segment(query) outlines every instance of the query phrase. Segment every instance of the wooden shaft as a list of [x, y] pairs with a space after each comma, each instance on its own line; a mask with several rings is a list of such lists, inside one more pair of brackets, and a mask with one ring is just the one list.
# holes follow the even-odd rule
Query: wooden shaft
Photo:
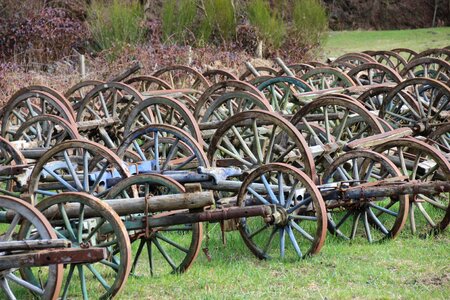
[[32, 250], [44, 249], [53, 248], [66, 248], [71, 246], [71, 242], [67, 240], [61, 239], [44, 239], [42, 240], [31, 240], [9, 241], [4, 241], [0, 242], [0, 252], [7, 251]]

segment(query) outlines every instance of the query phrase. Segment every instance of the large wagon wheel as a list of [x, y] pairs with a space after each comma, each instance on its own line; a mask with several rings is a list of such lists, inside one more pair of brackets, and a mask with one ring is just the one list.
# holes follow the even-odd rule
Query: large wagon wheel
[[[57, 299], [63, 278], [63, 264], [55, 265], [33, 267], [29, 267], [18, 269], [2, 269], [0, 277], [0, 288], [3, 292], [3, 298], [12, 299], [27, 297], [38, 297], [42, 299], [49, 300]], [[2, 213], [10, 213], [12, 217], [8, 224], [2, 225], [0, 232], [0, 245], [2, 242], [15, 241], [40, 240], [56, 239], [57, 237], [47, 219], [33, 206], [19, 199], [6, 196], [0, 196], [0, 209]], [[2, 260], [16, 260], [18, 259], [14, 252], [8, 251], [2, 251], [0, 256]], [[20, 231], [25, 226], [30, 229], [19, 236]]]
[[164, 97], [151, 97], [143, 101], [132, 110], [128, 116], [124, 128], [124, 137], [126, 137], [133, 131], [144, 126], [154, 124], [166, 124], [175, 126], [187, 132], [199, 142], [201, 143], [202, 141], [201, 133], [197, 123], [192, 114], [185, 105], [175, 99], [168, 97]]
[[[297, 77], [299, 78], [307, 72], [315, 68], [314, 66], [304, 63], [299, 63], [295, 64], [292, 64], [287, 66], [287, 67], [290, 71], [292, 73]], [[278, 76], [285, 76], [287, 75], [283, 68], [275, 75]]]
[[71, 123], [75, 123], [73, 115], [74, 115], [73, 111], [60, 101], [46, 92], [34, 91], [22, 93], [20, 95], [11, 97], [5, 105], [5, 109], [2, 118], [2, 126], [1, 135], [6, 138], [11, 135], [11, 130], [18, 127], [29, 119], [35, 116], [45, 114], [57, 115]]
[[[403, 81], [391, 90], [384, 100], [379, 112], [379, 116], [389, 122], [394, 128], [403, 127], [412, 127], [418, 133], [426, 135], [436, 126], [443, 122], [448, 118], [447, 113], [450, 106], [450, 88], [444, 84], [436, 80], [428, 78], [414, 78]], [[415, 100], [417, 104], [416, 107], [411, 106], [403, 96], [404, 93], [409, 93]]]
[[304, 74], [301, 78], [303, 80], [316, 90], [321, 90], [328, 89], [336, 87], [342, 87], [346, 88], [348, 87], [355, 86], [355, 84], [349, 76], [337, 69], [328, 67], [318, 67]]
[[[446, 181], [450, 180], [450, 164], [446, 158], [436, 149], [424, 142], [411, 138], [402, 138], [397, 140], [385, 143], [375, 148], [374, 151], [382, 153], [397, 165], [404, 176], [406, 176], [411, 180], [417, 180], [421, 182]], [[449, 201], [450, 197], [449, 192], [436, 192], [436, 194], [430, 195], [417, 194], [410, 197], [410, 208], [409, 212], [410, 224], [412, 232], [422, 234], [433, 232], [437, 233], [445, 229], [448, 225], [450, 221], [450, 205]]]
[[[344, 201], [334, 200], [326, 201], [328, 213], [328, 229], [334, 234], [345, 239], [354, 239], [358, 235], [362, 235], [366, 237], [369, 242], [374, 242], [397, 237], [404, 225], [408, 215], [408, 196], [398, 196], [394, 197], [380, 197], [368, 199], [355, 199], [349, 204]], [[366, 150], [356, 150], [344, 154], [336, 159], [325, 171], [323, 175], [323, 183], [326, 184], [334, 182], [347, 183], [349, 187], [358, 186], [401, 176], [401, 172], [398, 169], [392, 162], [382, 155], [372, 151]]]
[[393, 69], [379, 63], [366, 63], [355, 67], [351, 69], [346, 74], [351, 77], [356, 84], [361, 85], [371, 85], [378, 84], [395, 83], [399, 83], [403, 80], [401, 76]]
[[163, 124], [153, 124], [136, 130], [127, 136], [127, 137], [120, 146], [117, 151], [118, 157], [125, 158], [127, 151], [131, 151], [137, 154], [142, 162], [148, 162], [146, 172], [161, 173], [172, 170], [196, 170], [200, 166], [209, 167], [209, 163], [198, 142], [186, 132], [174, 126]]
[[274, 205], [281, 219], [271, 223], [265, 223], [262, 218], [239, 218], [239, 229], [244, 242], [258, 258], [263, 259], [278, 256], [289, 259], [305, 258], [319, 252], [325, 240], [326, 232], [326, 212], [325, 205], [319, 191], [312, 180], [303, 172], [287, 164], [271, 163], [258, 168], [248, 175], [243, 182], [237, 198], [237, 206], [244, 207], [250, 207], [254, 205]]
[[133, 88], [122, 83], [115, 82], [111, 82], [97, 86], [89, 92], [80, 104], [77, 113], [77, 122], [95, 121], [99, 122], [107, 120], [111, 124], [105, 127], [100, 127], [95, 130], [91, 130], [85, 133], [82, 130], [81, 133], [89, 139], [97, 142], [101, 141], [110, 148], [116, 148], [123, 138], [123, 128], [124, 122], [132, 109], [143, 101], [143, 96]]
[[445, 61], [450, 62], [450, 49], [443, 49], [438, 48], [434, 49], [431, 49], [425, 50], [419, 53], [415, 56], [415, 60], [416, 59], [424, 57], [431, 57], [441, 59]]
[[212, 138], [207, 154], [208, 159], [213, 166], [237, 166], [244, 169], [250, 169], [273, 162], [281, 162], [293, 164], [304, 171], [309, 176], [314, 180], [316, 179], [316, 173], [313, 164], [313, 159], [306, 142], [297, 129], [284, 118], [275, 113], [266, 111], [253, 110], [239, 113], [227, 119], [216, 131]]
[[[198, 254], [201, 246], [202, 234], [202, 223], [195, 223], [193, 224], [180, 225], [137, 230], [130, 233], [131, 242], [138, 242], [138, 246], [134, 250], [134, 258], [131, 272], [135, 274], [137, 269], [142, 270], [144, 267], [142, 263], [138, 266], [143, 251], [147, 251], [149, 271], [152, 276], [154, 275], [168, 273], [180, 273], [184, 272], [191, 266]], [[109, 199], [125, 199], [133, 195], [133, 191], [138, 191], [137, 196], [144, 197], [185, 193], [184, 187], [173, 179], [159, 174], [138, 174], [123, 180], [110, 190], [106, 198]], [[131, 222], [142, 219], [144, 214], [126, 216], [124, 222]], [[147, 215], [156, 218], [160, 215], [166, 215], [172, 212], [157, 212]]]
[[76, 139], [80, 139], [81, 137], [78, 132], [76, 125], [68, 122], [62, 118], [57, 116], [43, 114], [30, 118], [18, 128], [11, 140], [14, 141], [26, 141], [26, 146], [22, 151], [26, 158], [32, 158], [36, 159], [41, 157], [44, 152], [52, 147], [61, 143], [66, 140]]
[[66, 91], [64, 95], [72, 105], [75, 111], [78, 107], [77, 108], [78, 103], [82, 101], [87, 94], [94, 88], [98, 85], [103, 84], [105, 83], [103, 81], [95, 80], [87, 80], [78, 83], [71, 87]]
[[85, 140], [70, 140], [55, 146], [45, 153], [37, 162], [30, 176], [29, 187], [29, 192], [32, 203], [38, 203], [48, 196], [52, 196], [62, 192], [84, 192], [102, 198], [107, 194], [109, 189], [116, 183], [122, 179], [130, 176], [129, 172], [120, 158], [117, 157], [112, 151], [105, 147], [96, 143]]
[[[341, 152], [343, 147], [351, 141], [372, 135], [384, 132], [382, 127], [378, 120], [357, 101], [331, 95], [327, 95], [318, 98], [301, 109], [292, 117], [291, 122], [301, 131], [303, 135], [311, 137], [307, 141], [314, 141], [315, 145], [321, 145], [324, 152], [316, 155], [315, 159], [316, 169], [320, 172], [325, 170], [329, 164], [333, 162], [335, 156]], [[324, 130], [321, 132], [317, 132], [313, 125], [320, 126]]]
[[391, 51], [368, 51], [368, 53], [371, 57], [375, 59], [376, 62], [383, 64], [398, 72], [402, 72], [401, 71], [407, 63], [407, 62], [402, 56], [395, 52]]
[[306, 102], [300, 99], [301, 93], [313, 91], [313, 88], [304, 81], [294, 77], [282, 76], [265, 80], [257, 85], [258, 90], [260, 90], [270, 102], [274, 110], [286, 114], [292, 114], [296, 112]]
[[202, 116], [207, 108], [208, 108], [215, 99], [223, 94], [230, 92], [243, 91], [256, 95], [257, 97], [264, 98], [264, 94], [260, 92], [257, 88], [250, 84], [246, 82], [237, 80], [229, 80], [217, 83], [209, 87], [199, 98], [195, 106], [194, 117], [198, 120], [200, 116]]
[[220, 82], [230, 80], [239, 80], [238, 77], [230, 72], [224, 70], [218, 69], [211, 69], [202, 73], [203, 76], [213, 85]]
[[142, 94], [145, 95], [146, 92], [149, 92], [158, 90], [162, 90], [173, 89], [171, 85], [160, 78], [153, 76], [146, 75], [142, 75], [140, 76], [134, 77], [127, 79], [124, 83], [134, 88]]
[[431, 57], [424, 57], [415, 59], [407, 64], [400, 74], [405, 78], [409, 78], [422, 77], [435, 79], [445, 83], [450, 79], [450, 63], [443, 60]]
[[396, 49], [392, 49], [391, 51], [396, 53], [403, 57], [407, 63], [414, 59], [417, 54], [418, 53], [410, 49], [404, 48], [394, 48]]
[[162, 79], [176, 89], [182, 89], [184, 88], [195, 89], [202, 92], [206, 90], [211, 84], [201, 73], [190, 67], [181, 65], [173, 65], [161, 69], [154, 72], [154, 73], [151, 75]]
[[250, 70], [248, 69], [243, 73], [239, 76], [239, 80], [246, 81], [248, 82], [252, 80], [256, 77], [261, 76], [265, 76], [267, 75], [272, 76], [276, 76], [278, 72], [278, 71], [273, 68], [264, 66], [257, 66], [253, 68], [258, 72], [259, 75], [257, 76]]
[[[67, 192], [50, 197], [37, 204], [36, 208], [44, 214], [49, 221], [56, 236], [61, 239], [66, 239], [70, 241], [73, 247], [86, 248], [94, 247], [99, 248], [106, 248], [108, 252], [108, 258], [95, 263], [75, 264], [67, 262], [65, 269], [66, 274], [62, 286], [61, 299], [70, 299], [81, 293], [83, 299], [110, 299], [120, 292], [127, 280], [131, 266], [131, 250], [130, 243], [126, 229], [119, 216], [104, 202], [88, 194]], [[28, 232], [28, 228], [24, 227], [24, 232]]]

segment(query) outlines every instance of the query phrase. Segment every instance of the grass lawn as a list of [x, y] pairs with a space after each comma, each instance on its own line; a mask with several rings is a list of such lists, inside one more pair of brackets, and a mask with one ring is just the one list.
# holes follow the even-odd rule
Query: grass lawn
[[417, 52], [432, 48], [446, 47], [450, 45], [450, 27], [442, 27], [440, 28], [432, 28], [408, 30], [374, 31], [350, 31], [330, 32], [328, 38], [324, 44], [323, 57], [336, 57], [349, 52], [360, 52], [366, 50], [388, 50], [396, 48], [409, 48]]
[[212, 261], [208, 262], [204, 254], [200, 253], [198, 259], [187, 273], [180, 275], [166, 275], [150, 278], [143, 260], [138, 271], [141, 276], [130, 276], [125, 289], [120, 296], [121, 299], [285, 299], [291, 298], [326, 299], [450, 299], [450, 235], [448, 231], [440, 236], [427, 239], [420, 239], [404, 233], [397, 240], [369, 246], [365, 240], [358, 240], [351, 243], [340, 241], [328, 235], [326, 244], [319, 255], [302, 261], [282, 261], [278, 259], [267, 261], [259, 261], [245, 248], [238, 233], [228, 234], [227, 246], [222, 245], [217, 234], [213, 235], [209, 245]]

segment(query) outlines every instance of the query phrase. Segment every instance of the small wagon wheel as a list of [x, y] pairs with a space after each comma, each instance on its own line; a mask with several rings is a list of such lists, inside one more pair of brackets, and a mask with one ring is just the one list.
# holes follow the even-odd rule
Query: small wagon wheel
[[238, 77], [230, 72], [224, 70], [218, 69], [211, 69], [202, 73], [202, 74], [212, 85], [217, 83], [220, 82], [230, 80], [239, 80]]
[[199, 98], [195, 105], [194, 117], [198, 120], [200, 116], [204, 114], [205, 108], [209, 107], [212, 102], [219, 96], [228, 92], [241, 91], [248, 92], [257, 96], [257, 97], [264, 98], [264, 94], [261, 93], [257, 88], [250, 84], [246, 82], [237, 80], [230, 80], [217, 83], [209, 87]]
[[[116, 148], [123, 138], [124, 122], [132, 109], [143, 101], [143, 96], [133, 88], [122, 83], [115, 82], [111, 82], [97, 86], [89, 92], [80, 104], [77, 113], [77, 122], [96, 121], [101, 122], [109, 119], [114, 124], [106, 127], [100, 127], [94, 131], [91, 130], [86, 133], [81, 132], [84, 136], [91, 140], [97, 141], [101, 141], [110, 148]], [[149, 116], [153, 119], [153, 116]]]
[[[446, 181], [450, 180], [450, 164], [446, 158], [436, 149], [426, 143], [413, 138], [404, 138], [393, 141], [387, 142], [375, 148], [374, 151], [384, 154], [387, 157], [399, 168], [403, 175], [408, 177], [411, 180], [418, 180], [422, 182], [442, 181]], [[412, 233], [424, 234], [432, 232], [437, 233], [445, 229], [448, 225], [450, 221], [450, 213], [449, 192], [437, 192], [432, 195], [427, 195], [419, 194], [411, 196], [410, 201], [409, 219]]]
[[437, 48], [435, 49], [431, 49], [425, 50], [419, 53], [415, 56], [415, 59], [423, 57], [432, 57], [444, 60], [445, 61], [450, 62], [450, 49], [443, 49]]
[[407, 61], [401, 56], [397, 53], [392, 51], [370, 51], [369, 55], [373, 58], [374, 58], [376, 62], [383, 64], [398, 72], [402, 72], [401, 71], [407, 63]]
[[237, 206], [244, 207], [250, 207], [256, 205], [267, 205], [271, 204], [276, 206], [276, 210], [280, 215], [280, 220], [270, 223], [265, 223], [262, 218], [239, 218], [239, 230], [246, 245], [258, 258], [263, 259], [278, 256], [289, 259], [305, 258], [319, 252], [325, 240], [326, 232], [326, 209], [321, 195], [314, 183], [306, 174], [292, 166], [280, 163], [271, 163], [260, 167], [248, 175], [243, 182], [237, 198]]
[[440, 81], [444, 83], [448, 82], [450, 78], [450, 63], [440, 59], [431, 57], [423, 57], [415, 59], [408, 63], [402, 71], [401, 74], [404, 78], [410, 78], [421, 77], [435, 79]]
[[172, 65], [158, 70], [151, 75], [162, 79], [175, 89], [179, 89], [186, 88], [195, 89], [202, 92], [206, 90], [211, 84], [201, 73], [190, 67], [181, 65]]
[[200, 143], [202, 143], [201, 133], [197, 123], [192, 114], [185, 105], [180, 102], [179, 101], [169, 97], [150, 97], [142, 102], [133, 109], [128, 116], [124, 128], [124, 137], [128, 136], [131, 132], [146, 125], [155, 124], [164, 124], [173, 125], [187, 132]]
[[[384, 132], [382, 127], [378, 120], [357, 101], [331, 95], [326, 95], [318, 98], [306, 105], [301, 109], [292, 117], [291, 122], [301, 131], [304, 136], [312, 136], [316, 145], [322, 146], [324, 152], [316, 154], [315, 161], [316, 169], [320, 172], [325, 170], [329, 164], [333, 162], [337, 154], [342, 151], [342, 147], [351, 141], [372, 135]], [[318, 134], [313, 125], [319, 126], [324, 129], [321, 134]]]
[[361, 65], [360, 65], [353, 68], [347, 72], [347, 75], [351, 77], [356, 84], [361, 85], [369, 85], [391, 83], [400, 83], [403, 79], [395, 70], [382, 64], [378, 63], [366, 63]]
[[244, 73], [239, 76], [239, 80], [245, 81], [249, 82], [250, 81], [256, 77], [261, 76], [265, 76], [267, 75], [272, 76], [276, 76], [278, 72], [274, 68], [263, 66], [257, 66], [253, 68], [260, 74], [257, 76], [255, 76], [252, 72], [251, 70], [247, 69]]
[[162, 90], [169, 90], [174, 88], [171, 85], [160, 78], [153, 76], [146, 75], [143, 75], [135, 77], [126, 80], [124, 83], [134, 88], [143, 95], [146, 96], [146, 93], [153, 91]]
[[211, 140], [207, 154], [208, 159], [213, 166], [236, 166], [246, 169], [253, 169], [258, 166], [267, 164], [273, 162], [280, 162], [289, 163], [303, 170], [311, 178], [316, 179], [316, 173], [313, 164], [313, 159], [306, 142], [297, 129], [284, 118], [273, 112], [254, 110], [239, 113], [229, 118], [222, 123], [221, 127], [217, 129]]
[[124, 158], [128, 150], [139, 154], [140, 161], [149, 162], [147, 172], [158, 173], [163, 173], [170, 170], [195, 170], [200, 166], [209, 167], [209, 163], [199, 143], [186, 132], [174, 126], [163, 124], [153, 124], [136, 130], [127, 136], [127, 137], [120, 146], [117, 151], [118, 157]]
[[[447, 120], [447, 113], [450, 106], [450, 88], [444, 84], [436, 80], [428, 78], [413, 78], [406, 80], [399, 84], [390, 91], [384, 100], [379, 112], [379, 116], [389, 122], [394, 128], [403, 127], [411, 127], [417, 133], [427, 135], [436, 126]], [[415, 107], [411, 106], [403, 96], [406, 92], [414, 98], [417, 104]]]
[[[110, 299], [119, 293], [126, 283], [131, 267], [131, 246], [125, 226], [119, 216], [105, 202], [86, 193], [72, 192], [67, 192], [47, 198], [36, 205], [37, 209], [46, 216], [53, 228], [52, 229], [58, 238], [70, 240], [72, 247], [87, 248], [93, 247], [100, 248], [106, 248], [108, 252], [108, 258], [95, 263], [87, 263], [65, 264], [65, 271], [66, 275], [63, 281], [61, 299], [73, 298], [81, 293], [83, 299]], [[28, 228], [24, 227], [23, 231], [28, 232]]]
[[328, 89], [336, 87], [342, 87], [346, 88], [348, 87], [355, 86], [355, 84], [349, 76], [337, 69], [328, 67], [318, 67], [302, 75], [301, 79], [308, 83], [312, 87], [316, 90], [321, 90]]
[[77, 104], [82, 101], [89, 92], [98, 85], [103, 84], [105, 83], [103, 81], [95, 80], [87, 80], [78, 83], [73, 86], [66, 91], [64, 95], [72, 105], [72, 106], [76, 111], [78, 109]]
[[[369, 89], [360, 95], [357, 99], [357, 101], [358, 101], [364, 105], [367, 110], [371, 111], [377, 111], [379, 110], [381, 106], [383, 101], [387, 95], [392, 89], [392, 87], [384, 86], [378, 86]], [[415, 101], [411, 98], [412, 102], [414, 102]]]
[[[294, 77], [299, 77], [299, 78], [307, 72], [315, 68], [314, 66], [304, 63], [298, 63], [296, 64], [288, 65], [287, 68], [296, 76]], [[282, 69], [275, 75], [278, 76], [285, 76], [287, 75], [283, 69]]]
[[446, 123], [446, 124], [441, 125], [434, 130], [428, 137], [428, 139], [433, 146], [438, 149], [442, 153], [447, 156], [447, 158], [450, 162], [450, 123]]
[[339, 57], [333, 61], [330, 65], [331, 67], [338, 68], [345, 72], [347, 72], [351, 69], [360, 65], [367, 63], [372, 63], [376, 61], [369, 55], [364, 53], [348, 53]]
[[302, 80], [294, 77], [284, 76], [266, 79], [257, 85], [258, 90], [262, 92], [269, 101], [275, 111], [285, 114], [293, 114], [301, 107], [305, 104], [304, 100], [300, 99], [301, 93], [313, 91], [313, 89], [309, 84]]
[[71, 124], [62, 118], [57, 116], [44, 114], [33, 117], [24, 122], [17, 130], [11, 140], [14, 141], [24, 141], [28, 144], [22, 151], [22, 152], [26, 158], [31, 158], [38, 159], [48, 150], [52, 147], [61, 143], [66, 140], [77, 139], [81, 139], [75, 124]]
[[41, 201], [46, 197], [55, 195], [61, 192], [84, 192], [102, 198], [106, 195], [108, 191], [114, 184], [122, 179], [130, 176], [129, 170], [125, 167], [123, 161], [110, 150], [103, 146], [93, 142], [85, 140], [70, 140], [55, 146], [45, 153], [37, 162], [30, 176], [29, 185], [29, 192], [33, 203], [37, 203]]
[[5, 109], [2, 118], [2, 136], [7, 138], [11, 135], [10, 131], [25, 122], [32, 117], [39, 115], [46, 114], [57, 115], [71, 123], [75, 123], [73, 116], [73, 111], [69, 110], [66, 105], [47, 93], [38, 91], [31, 91], [18, 95], [17, 97], [13, 96], [9, 100], [5, 105]]
[[[408, 214], [408, 196], [404, 195], [393, 197], [376, 197], [369, 199], [355, 199], [350, 203], [341, 202], [336, 199], [325, 201], [328, 212], [328, 227], [329, 231], [336, 235], [345, 239], [354, 239], [358, 235], [365, 236], [369, 242], [375, 242], [397, 237], [405, 224]], [[378, 181], [401, 176], [401, 172], [389, 159], [378, 153], [368, 150], [355, 150], [344, 154], [336, 159], [325, 171], [323, 175], [323, 183], [328, 184], [334, 182], [347, 182], [350, 187], [367, 184]]]
[[[134, 254], [134, 258], [132, 268], [132, 273], [136, 273], [136, 270], [144, 268], [143, 264], [138, 265], [138, 262], [145, 249], [147, 253], [151, 276], [167, 273], [180, 273], [184, 272], [191, 266], [198, 254], [201, 246], [202, 234], [202, 223], [192, 223], [194, 224], [179, 225], [166, 227], [150, 228], [148, 232], [144, 229], [130, 233], [131, 242], [139, 242]], [[184, 187], [173, 179], [159, 174], [138, 174], [123, 180], [118, 184], [112, 188], [106, 197], [108, 199], [124, 199], [129, 198], [132, 193], [132, 189], [138, 191], [138, 197], [144, 197], [185, 193]], [[144, 216], [140, 214], [135, 216], [127, 216], [125, 221], [140, 220]], [[149, 215], [156, 218], [161, 214], [167, 214], [172, 212], [157, 212]]]
[[407, 63], [414, 59], [417, 54], [418, 53], [410, 49], [404, 48], [394, 48], [396, 49], [392, 49], [391, 51], [396, 53], [403, 57]]
[[[27, 296], [32, 298], [37, 297], [47, 300], [52, 300], [57, 299], [63, 279], [63, 264], [53, 265], [48, 266], [26, 267], [19, 269], [6, 269], [2, 268], [2, 273], [0, 277], [0, 287], [7, 299], [16, 299], [16, 294], [18, 298]], [[56, 239], [57, 237], [48, 221], [36, 208], [22, 200], [12, 197], [4, 196], [0, 196], [0, 210], [4, 213], [8, 212], [12, 216], [8, 224], [2, 225], [2, 230], [0, 230], [0, 244], [3, 242], [14, 241], [41, 240]], [[1, 258], [9, 260], [17, 260], [18, 257], [9, 251], [2, 251]], [[30, 230], [22, 234], [18, 234], [26, 225]]]

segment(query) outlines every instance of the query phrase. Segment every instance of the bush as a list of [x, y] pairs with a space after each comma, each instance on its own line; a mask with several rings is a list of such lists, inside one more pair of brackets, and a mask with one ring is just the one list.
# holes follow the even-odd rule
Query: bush
[[321, 4], [319, 0], [297, 0], [294, 5], [293, 12], [293, 36], [297, 39], [305, 46], [313, 46], [318, 45], [323, 38], [328, 26], [328, 19], [324, 8]]
[[206, 0], [201, 2], [205, 5], [203, 8], [205, 16], [201, 23], [200, 28], [197, 32], [197, 36], [201, 38], [205, 41], [208, 41], [213, 31], [215, 31], [220, 38], [224, 41], [230, 41], [235, 38], [236, 30], [236, 20], [235, 11], [231, 0]]
[[192, 33], [189, 28], [191, 28], [194, 23], [197, 13], [196, 0], [167, 0], [163, 2], [161, 22], [162, 20], [162, 33], [164, 42], [169, 42], [186, 44]]
[[256, 27], [259, 35], [261, 39], [265, 42], [267, 46], [277, 49], [283, 44], [286, 37], [287, 30], [286, 25], [282, 18], [278, 15], [277, 11], [271, 10], [270, 6], [268, 1], [264, 0], [250, 0], [247, 7], [248, 11], [248, 17], [251, 24]]
[[113, 48], [120, 48], [128, 44], [135, 45], [143, 41], [145, 35], [145, 31], [143, 26], [144, 18], [144, 12], [139, 2], [130, 0], [128, 1], [114, 0], [105, 2], [96, 0], [92, 2], [88, 9], [88, 26], [91, 33], [92, 37], [97, 45], [101, 50]]

